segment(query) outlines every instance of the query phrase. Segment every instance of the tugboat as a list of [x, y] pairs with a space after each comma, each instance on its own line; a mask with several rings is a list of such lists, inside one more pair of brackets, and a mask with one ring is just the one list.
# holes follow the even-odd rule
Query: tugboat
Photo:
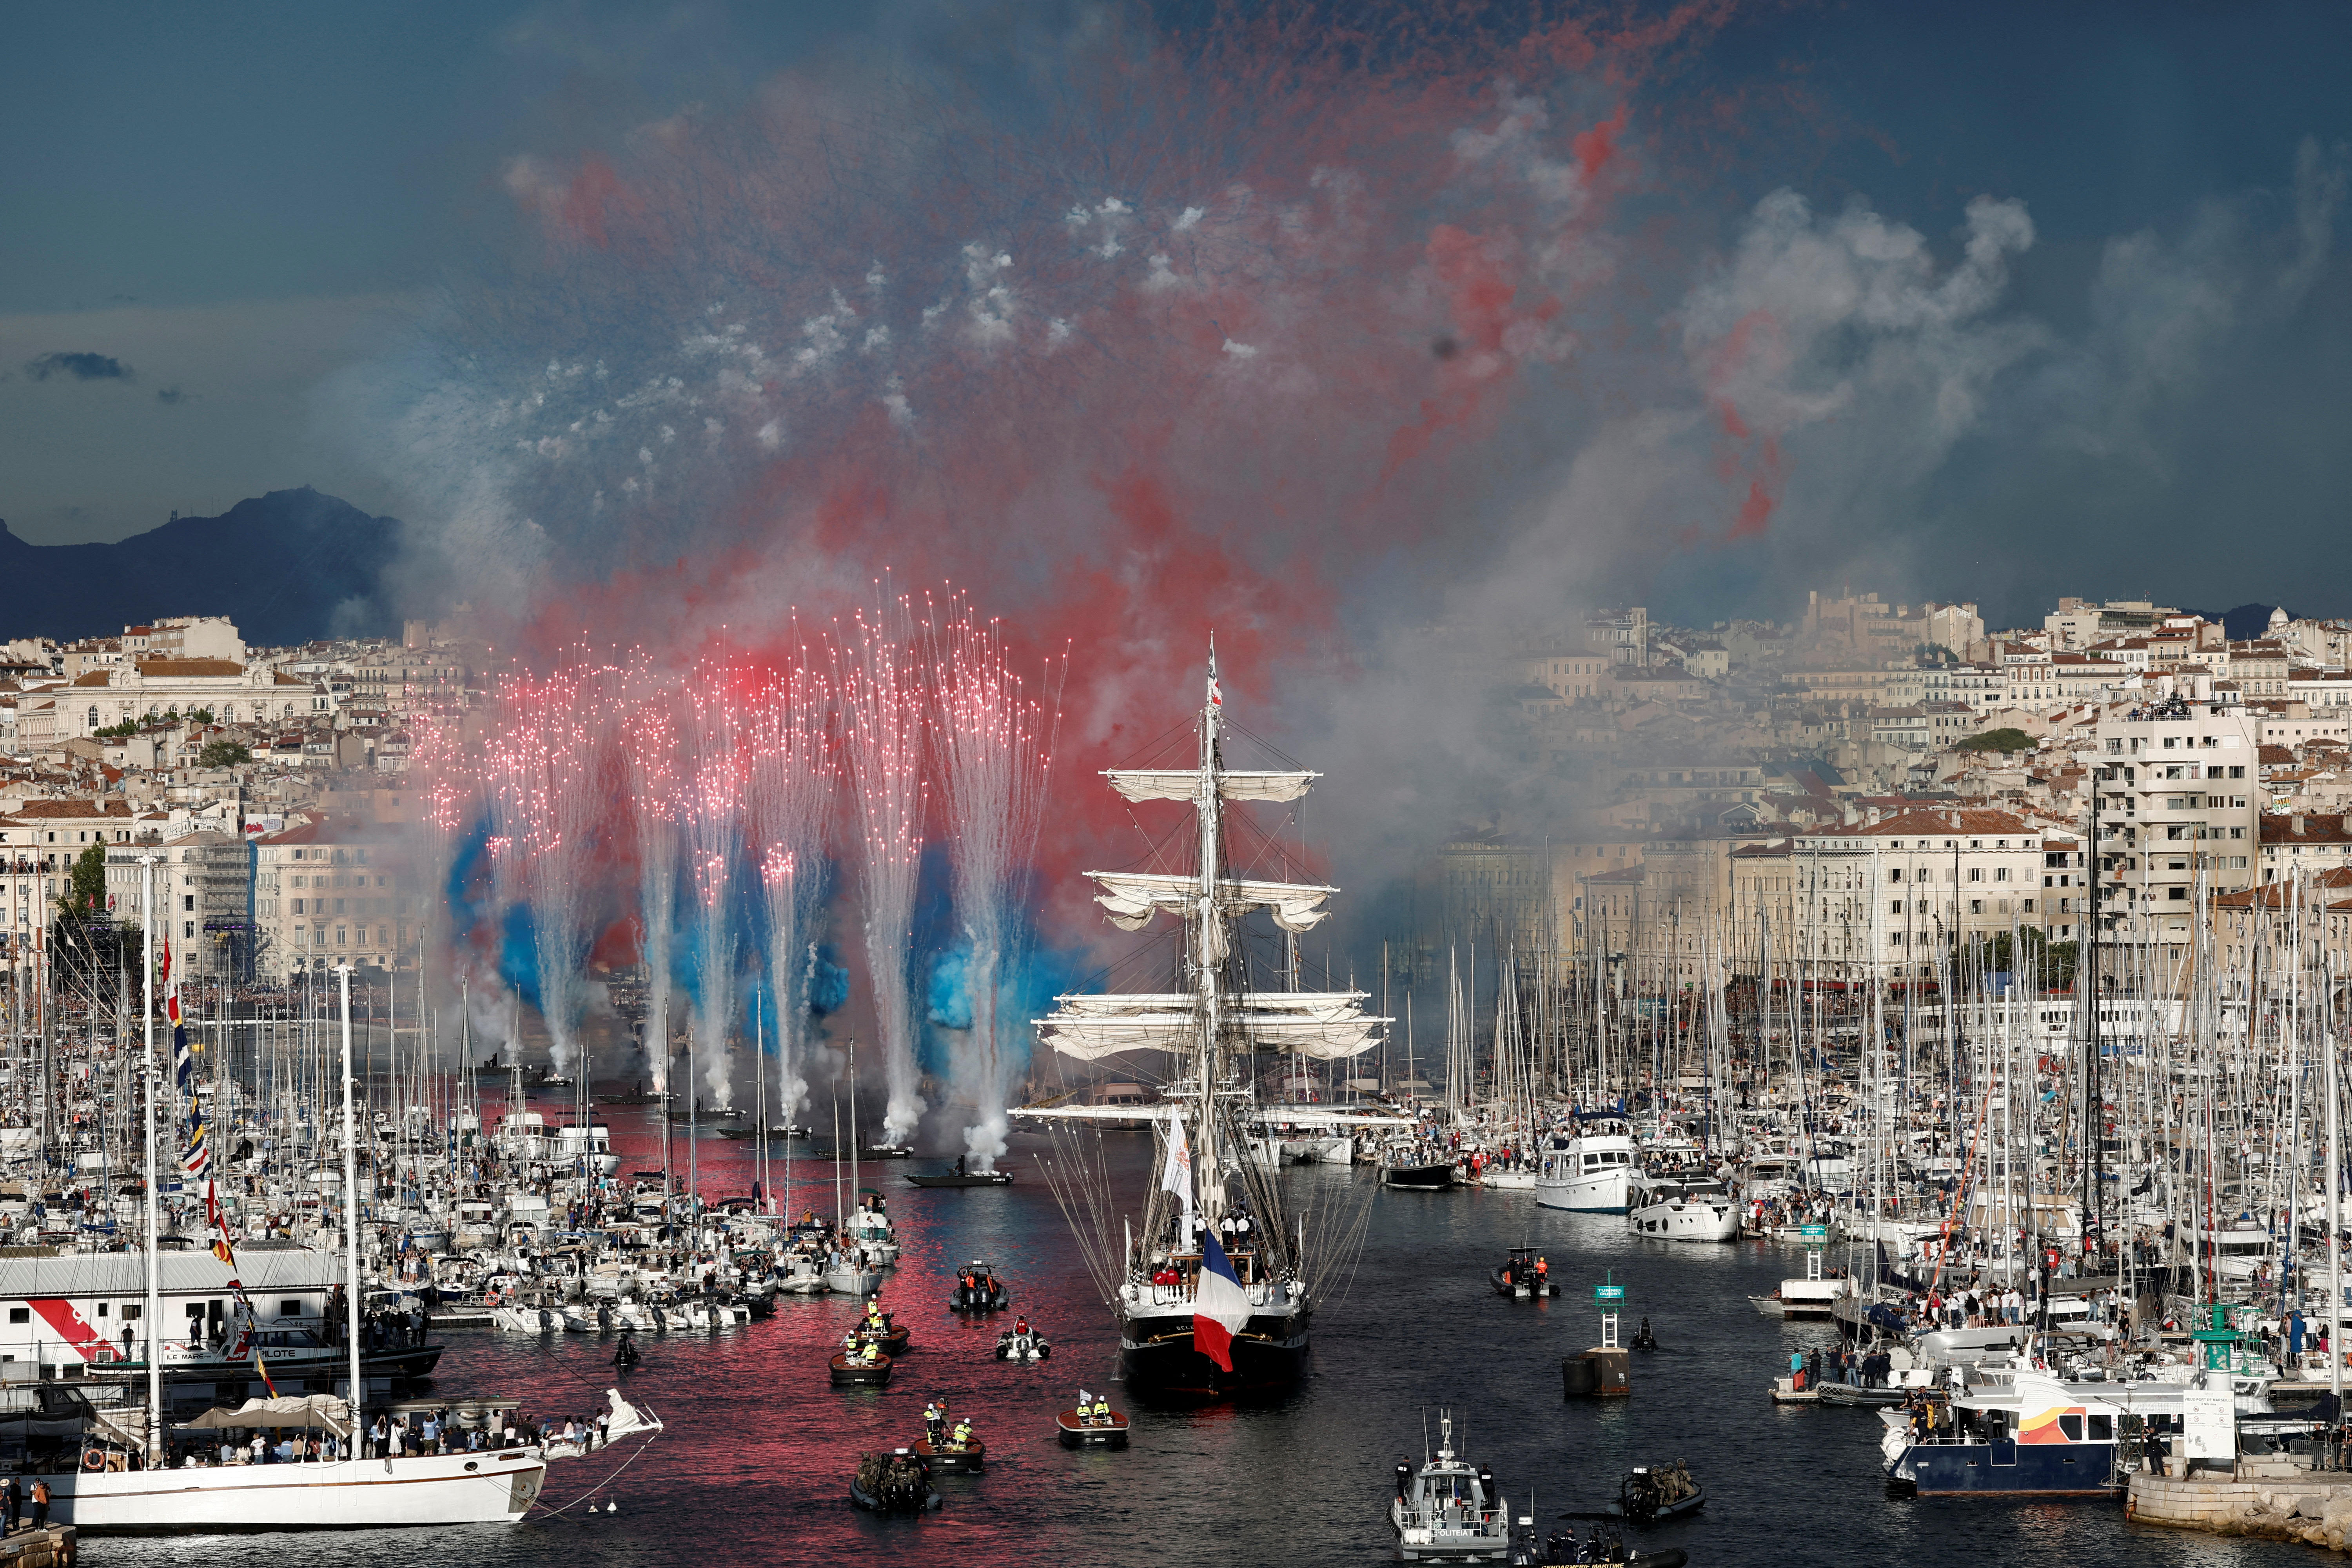
[[929, 1484], [928, 1470], [922, 1459], [908, 1448], [899, 1448], [887, 1455], [876, 1451], [864, 1454], [849, 1485], [852, 1504], [868, 1511], [888, 1514], [908, 1514], [937, 1510], [944, 1500]]
[[1080, 1388], [1076, 1407], [1060, 1412], [1056, 1416], [1058, 1442], [1066, 1448], [1097, 1447], [1125, 1450], [1129, 1443], [1129, 1420], [1125, 1414], [1111, 1409], [1106, 1400], [1097, 1396], [1090, 1405], [1087, 1389]]
[[995, 1348], [995, 1355], [1000, 1361], [1038, 1362], [1048, 1358], [1052, 1348], [1041, 1333], [1033, 1330], [1024, 1316], [1001, 1335]]
[[893, 1359], [869, 1345], [856, 1352], [845, 1351], [836, 1352], [830, 1360], [830, 1382], [835, 1387], [884, 1387], [890, 1380], [894, 1364]]
[[1490, 1471], [1458, 1458], [1451, 1444], [1452, 1422], [1450, 1410], [1440, 1415], [1441, 1438], [1437, 1452], [1416, 1470], [1401, 1461], [1397, 1467], [1397, 1494], [1390, 1508], [1401, 1560], [1407, 1562], [1502, 1562], [1512, 1550], [1511, 1514]]
[[1509, 1248], [1505, 1263], [1490, 1272], [1490, 1281], [1498, 1294], [1512, 1299], [1528, 1299], [1559, 1296], [1558, 1284], [1549, 1279], [1548, 1265], [1530, 1247]]
[[[1039, 1043], [1085, 1062], [1139, 1049], [1168, 1054], [1155, 1167], [1129, 1240], [1099, 1281], [1118, 1317], [1122, 1373], [1132, 1398], [1168, 1405], [1282, 1398], [1298, 1384], [1308, 1352], [1313, 1302], [1325, 1248], [1309, 1247], [1253, 1145], [1249, 1128], [1261, 1120], [1255, 1084], [1264, 1058], [1304, 1057], [1324, 1064], [1357, 1057], [1380, 1043], [1388, 1019], [1366, 1014], [1362, 991], [1311, 992], [1257, 983], [1252, 924], [1261, 916], [1292, 937], [1318, 926], [1337, 889], [1253, 876], [1231, 853], [1235, 804], [1285, 805], [1303, 797], [1319, 775], [1301, 769], [1229, 769], [1223, 749], [1224, 715], [1213, 649], [1192, 765], [1108, 770], [1106, 782], [1129, 803], [1170, 803], [1189, 816], [1181, 871], [1088, 871], [1099, 903], [1118, 927], [1138, 932], [1165, 917], [1173, 937], [1165, 973], [1181, 977], [1175, 991], [1059, 995], [1055, 1012], [1035, 1024]], [[1020, 1117], [1079, 1121], [1129, 1114], [1126, 1106], [1018, 1107]], [[1106, 1215], [1133, 1209], [1087, 1178], [1085, 1194]]]
[[1009, 1292], [984, 1259], [974, 1259], [960, 1271], [950, 1302], [950, 1310], [960, 1312], [981, 1312], [1004, 1310], [1009, 1304]]

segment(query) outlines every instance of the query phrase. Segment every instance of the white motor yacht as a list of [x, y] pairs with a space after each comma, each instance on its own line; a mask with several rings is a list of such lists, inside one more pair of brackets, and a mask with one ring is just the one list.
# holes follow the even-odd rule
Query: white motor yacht
[[1627, 1188], [1634, 1169], [1635, 1152], [1633, 1139], [1622, 1131], [1583, 1131], [1561, 1146], [1545, 1151], [1534, 1185], [1539, 1205], [1580, 1212], [1624, 1213], [1627, 1207]]
[[1716, 1181], [1639, 1178], [1629, 1186], [1627, 1204], [1628, 1227], [1634, 1234], [1650, 1239], [1726, 1243], [1737, 1239], [1740, 1224], [1739, 1210], [1721, 1183]]

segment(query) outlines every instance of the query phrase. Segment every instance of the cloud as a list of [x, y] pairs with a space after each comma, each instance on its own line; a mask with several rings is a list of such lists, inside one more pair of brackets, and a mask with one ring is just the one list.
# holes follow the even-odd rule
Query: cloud
[[185, 393], [183, 388], [175, 384], [157, 390], [155, 396], [158, 402], [168, 406], [175, 406], [190, 399], [194, 395]]
[[46, 381], [54, 377], [69, 377], [77, 381], [135, 379], [132, 369], [114, 357], [92, 353], [58, 351], [39, 355], [26, 363], [25, 369], [36, 381]]

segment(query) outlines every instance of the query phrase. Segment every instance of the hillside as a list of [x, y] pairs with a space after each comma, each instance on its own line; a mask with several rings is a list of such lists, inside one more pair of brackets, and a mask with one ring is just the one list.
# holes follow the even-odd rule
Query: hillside
[[184, 517], [115, 543], [35, 546], [14, 536], [0, 520], [0, 637], [39, 635], [62, 639], [117, 633], [125, 626], [171, 615], [228, 615], [249, 645], [285, 645], [340, 635], [391, 635], [398, 626], [378, 591], [382, 574], [398, 552], [402, 525], [395, 518], [370, 516], [342, 500], [305, 487], [244, 500], [215, 518]]

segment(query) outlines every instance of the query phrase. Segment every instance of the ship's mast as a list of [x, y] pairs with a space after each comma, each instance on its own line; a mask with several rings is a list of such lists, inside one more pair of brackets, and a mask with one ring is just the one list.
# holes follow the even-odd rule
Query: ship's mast
[[1220, 1026], [1219, 976], [1221, 942], [1217, 903], [1222, 805], [1218, 777], [1217, 737], [1221, 701], [1212, 638], [1204, 701], [1199, 726], [1199, 764], [1195, 799], [1199, 821], [1200, 874], [1194, 976], [1202, 1033], [1200, 1052], [1201, 1131], [1192, 1168], [1203, 1223], [1213, 1228], [1222, 1214], [1223, 1184], [1219, 1173], [1214, 1095]]

